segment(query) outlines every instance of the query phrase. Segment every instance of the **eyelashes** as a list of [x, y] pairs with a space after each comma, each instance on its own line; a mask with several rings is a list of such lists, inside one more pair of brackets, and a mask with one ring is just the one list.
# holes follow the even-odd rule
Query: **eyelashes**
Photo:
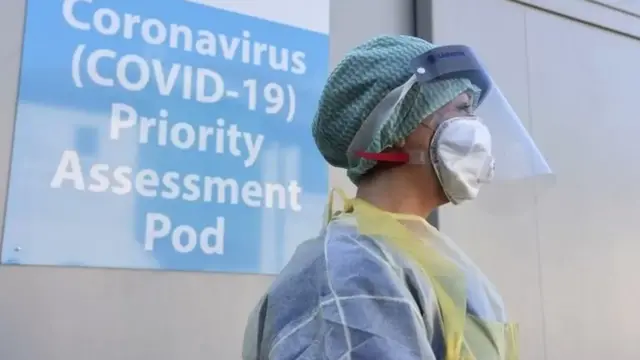
[[467, 103], [456, 106], [456, 109], [467, 114], [471, 115], [472, 113], [472, 105], [468, 103]]

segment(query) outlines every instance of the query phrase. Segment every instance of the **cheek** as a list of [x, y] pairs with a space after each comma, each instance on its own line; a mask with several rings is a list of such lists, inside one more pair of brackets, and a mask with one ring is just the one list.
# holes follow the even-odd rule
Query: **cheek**
[[433, 132], [429, 132], [431, 133], [423, 140], [424, 146], [425, 148], [429, 148], [431, 145], [433, 138], [434, 133]]
[[417, 130], [412, 133], [407, 139], [406, 143], [406, 147], [414, 149], [428, 150], [430, 146], [433, 135], [433, 131], [431, 129], [420, 126]]
[[450, 105], [446, 108], [442, 109], [440, 113], [442, 119], [448, 119], [456, 117], [464, 116], [468, 116], [469, 114], [463, 111], [462, 111], [452, 104], [448, 104]]

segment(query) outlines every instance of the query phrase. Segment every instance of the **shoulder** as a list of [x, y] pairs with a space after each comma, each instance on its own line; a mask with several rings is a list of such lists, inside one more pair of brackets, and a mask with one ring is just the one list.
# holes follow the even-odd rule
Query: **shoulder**
[[327, 229], [324, 239], [325, 244], [324, 255], [328, 280], [332, 288], [332, 296], [351, 296], [369, 294], [374, 294], [378, 296], [385, 296], [398, 297], [402, 295], [400, 290], [403, 286], [403, 267], [398, 264], [398, 257], [378, 239], [359, 233], [355, 225], [348, 218], [333, 222]]
[[287, 265], [276, 279], [270, 291], [274, 295], [282, 291], [291, 291], [294, 286], [296, 291], [312, 293], [322, 298], [329, 296], [350, 296], [366, 293], [375, 293], [382, 296], [401, 296], [398, 287], [403, 277], [403, 266], [397, 263], [397, 257], [377, 239], [360, 234], [355, 226], [347, 219], [338, 219], [329, 224], [322, 234], [316, 238], [305, 242], [300, 245]]
[[[320, 236], [301, 244], [286, 267], [275, 280], [266, 297], [268, 301], [264, 323], [264, 347], [262, 353], [277, 354], [277, 358], [294, 358], [292, 354], [323, 352], [313, 347], [323, 343], [312, 340], [322, 337], [331, 342], [339, 349], [350, 348], [349, 343], [343, 343], [347, 338], [367, 345], [352, 349], [356, 355], [367, 351], [381, 353], [388, 340], [396, 344], [390, 351], [397, 355], [400, 348], [413, 352], [428, 353], [426, 341], [431, 337], [429, 320], [425, 324], [422, 309], [407, 283], [414, 280], [413, 272], [402, 259], [385, 247], [384, 243], [374, 238], [360, 234], [351, 222], [340, 219], [331, 223]], [[362, 358], [374, 358], [371, 352]]]

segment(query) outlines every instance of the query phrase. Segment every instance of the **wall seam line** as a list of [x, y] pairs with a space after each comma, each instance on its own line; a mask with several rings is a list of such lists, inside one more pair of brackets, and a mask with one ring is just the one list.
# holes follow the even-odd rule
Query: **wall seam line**
[[[534, 228], [537, 254], [538, 276], [538, 282], [540, 298], [541, 322], [543, 339], [543, 358], [547, 360], [548, 356], [547, 349], [548, 349], [547, 326], [546, 319], [543, 275], [542, 266], [542, 246], [540, 238], [540, 223], [538, 215], [539, 208], [538, 207], [539, 203], [537, 187], [534, 187], [533, 200], [534, 218], [535, 226]], [[529, 9], [523, 9], [524, 36], [525, 54], [526, 73], [527, 97], [527, 109], [530, 125], [530, 132], [533, 137], [534, 121], [532, 107], [531, 84], [532, 74], [529, 50], [528, 13]]]

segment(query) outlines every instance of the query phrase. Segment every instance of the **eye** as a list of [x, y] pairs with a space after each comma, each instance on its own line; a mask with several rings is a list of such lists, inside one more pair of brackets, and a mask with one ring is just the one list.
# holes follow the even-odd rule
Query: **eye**
[[469, 103], [464, 103], [457, 106], [457, 110], [465, 113], [471, 115], [473, 111], [472, 105]]

